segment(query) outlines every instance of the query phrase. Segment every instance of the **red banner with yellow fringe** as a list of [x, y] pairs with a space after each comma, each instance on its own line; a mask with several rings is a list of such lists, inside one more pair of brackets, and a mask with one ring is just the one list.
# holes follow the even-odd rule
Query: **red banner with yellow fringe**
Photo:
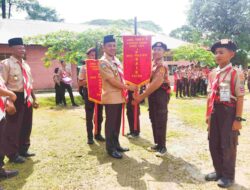
[[123, 51], [124, 73], [124, 77], [126, 82], [137, 86], [141, 86], [148, 82], [150, 78], [151, 70], [151, 36], [123, 36]]
[[88, 92], [88, 96], [89, 100], [94, 102], [97, 103], [101, 103], [102, 84], [102, 81], [101, 76], [99, 70], [99, 60], [90, 59], [86, 59], [88, 60], [85, 60], [87, 73], [87, 78]]

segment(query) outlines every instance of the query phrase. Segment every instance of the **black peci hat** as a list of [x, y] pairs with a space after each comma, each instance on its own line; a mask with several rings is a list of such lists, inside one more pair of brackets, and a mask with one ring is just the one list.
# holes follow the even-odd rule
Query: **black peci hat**
[[116, 42], [116, 38], [115, 40], [114, 35], [106, 35], [108, 36], [104, 36], [103, 43], [104, 44], [111, 42]]
[[157, 42], [153, 44], [152, 49], [154, 49], [156, 47], [160, 47], [164, 49], [166, 52], [167, 50], [167, 45], [162, 42]]
[[24, 45], [23, 42], [22, 38], [11, 38], [13, 39], [9, 39], [8, 42], [8, 43], [10, 47], [18, 45]]
[[237, 45], [231, 40], [227, 39], [223, 39], [213, 44], [211, 48], [212, 53], [216, 54], [215, 53], [216, 49], [219, 48], [225, 48], [235, 52], [237, 49]]

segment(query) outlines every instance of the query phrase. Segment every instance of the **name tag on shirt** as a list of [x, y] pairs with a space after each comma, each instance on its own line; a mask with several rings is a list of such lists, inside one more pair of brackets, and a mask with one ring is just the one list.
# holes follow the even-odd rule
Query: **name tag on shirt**
[[220, 101], [225, 102], [230, 102], [230, 89], [224, 88], [222, 89], [220, 89]]

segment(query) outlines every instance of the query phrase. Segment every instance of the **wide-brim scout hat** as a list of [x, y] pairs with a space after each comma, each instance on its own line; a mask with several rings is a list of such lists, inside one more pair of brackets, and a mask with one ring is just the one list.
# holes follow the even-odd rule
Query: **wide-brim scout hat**
[[162, 42], [157, 42], [153, 44], [152, 49], [156, 48], [157, 47], [163, 48], [165, 52], [166, 50], [167, 52], [167, 45]]
[[87, 56], [88, 55], [92, 52], [96, 52], [96, 48], [92, 47], [90, 48], [86, 51]]
[[104, 36], [103, 43], [104, 44], [111, 42], [116, 42], [116, 38], [115, 40], [114, 35], [106, 35], [108, 36]]
[[23, 42], [22, 38], [12, 38], [8, 40], [8, 44], [10, 47], [18, 45], [24, 45]]
[[237, 48], [237, 45], [231, 40], [227, 39], [223, 39], [213, 44], [211, 48], [212, 53], [216, 54], [215, 53], [216, 49], [219, 48], [225, 48], [230, 50], [236, 52]]

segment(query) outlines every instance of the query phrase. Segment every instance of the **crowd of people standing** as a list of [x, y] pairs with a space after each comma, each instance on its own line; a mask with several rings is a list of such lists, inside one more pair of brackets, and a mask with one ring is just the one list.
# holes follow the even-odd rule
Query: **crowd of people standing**
[[196, 97], [198, 94], [203, 95], [207, 95], [208, 75], [210, 71], [211, 70], [207, 67], [209, 66], [201, 67], [197, 64], [197, 65], [192, 64], [188, 66], [178, 66], [174, 73], [174, 90], [176, 93], [176, 98], [191, 97]]

